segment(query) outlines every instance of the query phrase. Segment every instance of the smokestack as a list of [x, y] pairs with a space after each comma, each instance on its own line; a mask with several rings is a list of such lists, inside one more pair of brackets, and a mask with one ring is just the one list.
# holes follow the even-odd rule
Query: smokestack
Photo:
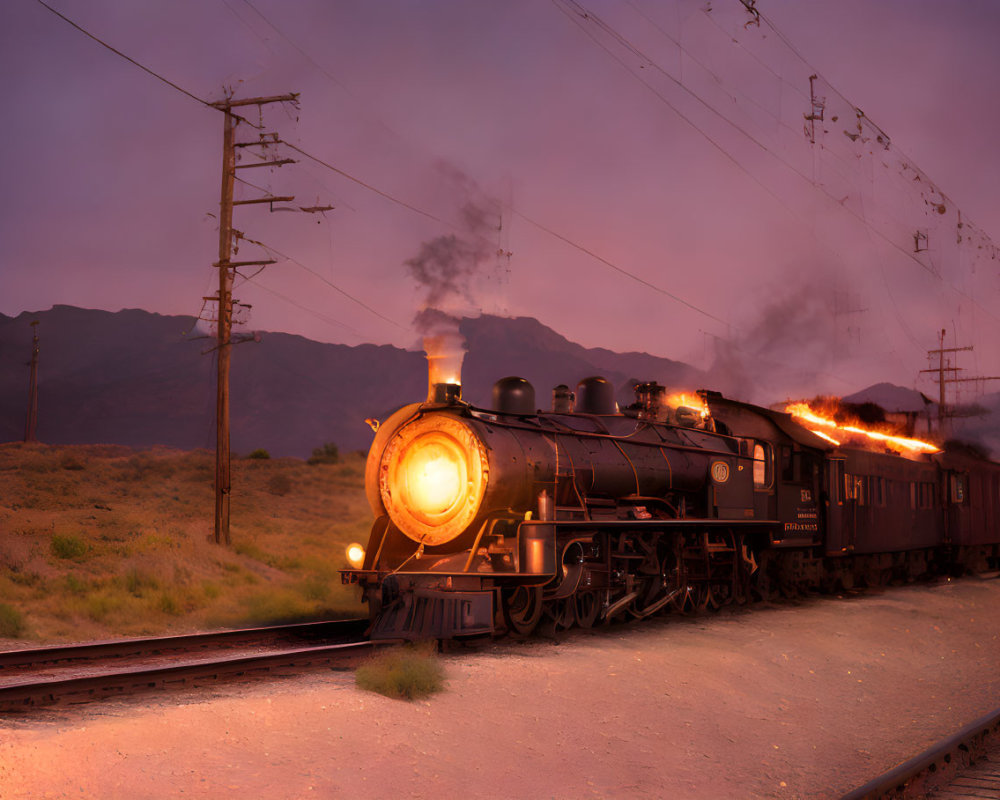
[[461, 370], [466, 350], [464, 338], [459, 331], [459, 319], [434, 309], [426, 309], [417, 316], [417, 327], [425, 333], [422, 340], [428, 363], [428, 395], [427, 402], [440, 403], [457, 401], [461, 398]]
[[453, 403], [461, 400], [461, 367], [465, 352], [464, 341], [459, 334], [443, 334], [425, 337], [423, 341], [428, 363], [428, 403]]

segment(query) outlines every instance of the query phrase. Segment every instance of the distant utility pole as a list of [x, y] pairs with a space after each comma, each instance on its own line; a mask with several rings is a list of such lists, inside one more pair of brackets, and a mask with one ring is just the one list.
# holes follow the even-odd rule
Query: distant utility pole
[[946, 374], [954, 374], [963, 370], [945, 362], [945, 354], [974, 350], [973, 346], [945, 348], [944, 343], [946, 330], [942, 329], [939, 335], [940, 348], [927, 351], [929, 360], [936, 354], [939, 362], [938, 367], [919, 371], [923, 373], [937, 373], [939, 386], [938, 422], [940, 435], [944, 436], [946, 432], [947, 420], [957, 414], [953, 410], [949, 410], [946, 403], [946, 385], [950, 383], [958, 383], [994, 380], [1000, 380], [999, 376], [962, 378], [956, 377], [946, 377]]
[[233, 207], [237, 205], [293, 201], [294, 197], [267, 197], [236, 201], [232, 200], [236, 169], [276, 166], [295, 162], [291, 159], [260, 161], [237, 165], [235, 149], [260, 146], [264, 148], [281, 142], [276, 135], [260, 134], [257, 142], [235, 142], [234, 130], [241, 119], [231, 111], [235, 107], [258, 106], [279, 102], [295, 102], [298, 96], [297, 92], [285, 95], [234, 100], [230, 98], [212, 105], [224, 113], [223, 159], [219, 225], [220, 229], [218, 262], [213, 265], [219, 269], [219, 287], [217, 301], [217, 434], [215, 496], [215, 542], [230, 544], [230, 495], [231, 491], [230, 448], [229, 374], [231, 355], [231, 332], [233, 307], [232, 292], [234, 276], [237, 269], [246, 266], [264, 266], [275, 263], [274, 260], [236, 262], [231, 260], [234, 232], [232, 223]]
[[25, 430], [24, 442], [36, 442], [37, 414], [37, 375], [39, 348], [39, 340], [37, 330], [39, 320], [35, 320], [30, 323], [33, 330], [32, 356], [30, 364], [29, 391], [28, 407]]

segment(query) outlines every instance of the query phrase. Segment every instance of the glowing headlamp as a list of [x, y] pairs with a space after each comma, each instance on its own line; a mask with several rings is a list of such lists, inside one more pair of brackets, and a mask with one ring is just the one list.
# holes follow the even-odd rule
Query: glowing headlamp
[[385, 449], [379, 471], [379, 488], [384, 505], [390, 517], [400, 530], [410, 538], [427, 545], [443, 544], [456, 537], [470, 525], [478, 513], [485, 492], [488, 475], [488, 463], [484, 448], [472, 429], [460, 419], [447, 415], [435, 414], [422, 417], [402, 428]]
[[352, 543], [347, 547], [346, 552], [347, 558], [352, 567], [356, 569], [360, 569], [364, 563], [365, 555], [365, 550], [363, 546], [357, 543]]

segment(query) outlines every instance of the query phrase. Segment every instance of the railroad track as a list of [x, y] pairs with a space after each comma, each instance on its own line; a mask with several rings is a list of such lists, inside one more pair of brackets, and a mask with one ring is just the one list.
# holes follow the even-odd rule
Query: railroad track
[[60, 703], [76, 703], [159, 688], [198, 685], [227, 678], [265, 674], [281, 669], [301, 670], [323, 666], [346, 669], [354, 666], [372, 650], [372, 643], [361, 639], [368, 620], [343, 620], [163, 637], [131, 639], [0, 652], [0, 714]]
[[953, 800], [959, 798], [1000, 798], [1000, 708], [980, 718], [913, 758], [843, 796], [842, 800], [867, 800], [923, 798], [930, 800]]

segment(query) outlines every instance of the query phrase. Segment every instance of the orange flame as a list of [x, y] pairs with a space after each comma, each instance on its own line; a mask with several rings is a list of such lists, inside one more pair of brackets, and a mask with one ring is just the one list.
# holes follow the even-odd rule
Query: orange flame
[[846, 434], [845, 438], [857, 440], [867, 444], [877, 442], [894, 451], [903, 454], [933, 453], [940, 452], [940, 448], [927, 442], [915, 439], [896, 436], [882, 432], [869, 430], [856, 426], [841, 424], [830, 418], [821, 415], [812, 410], [808, 403], [789, 403], [784, 409], [813, 433], [838, 445], [842, 444], [827, 433], [815, 429], [816, 426]]
[[697, 413], [702, 419], [706, 419], [710, 414], [709, 408], [703, 398], [698, 394], [683, 392], [667, 395], [663, 401], [664, 404], [674, 409], [685, 407], [689, 408]]
[[831, 436], [821, 431], [817, 430], [812, 430], [811, 432], [820, 437], [832, 443], [836, 446], [840, 446], [841, 442], [835, 439]]

